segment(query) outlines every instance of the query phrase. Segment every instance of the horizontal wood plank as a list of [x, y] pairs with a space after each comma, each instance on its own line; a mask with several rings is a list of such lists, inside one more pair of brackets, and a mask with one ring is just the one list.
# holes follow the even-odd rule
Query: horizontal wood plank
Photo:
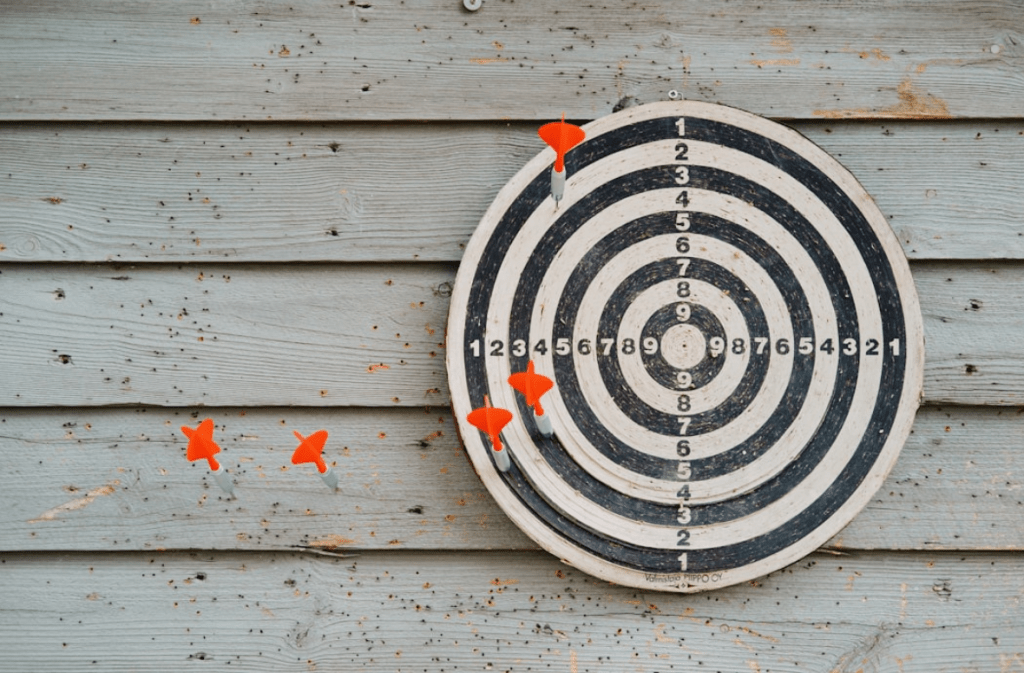
[[698, 6], [658, 0], [637, 6], [538, 0], [527, 6], [491, 0], [478, 12], [466, 12], [459, 1], [437, 0], [405, 4], [316, 0], [252, 5], [112, 0], [80, 4], [49, 1], [5, 4], [0, 32], [0, 119], [103, 120], [292, 119], [331, 120], [554, 118], [564, 110], [570, 118], [594, 118], [630, 101], [664, 100], [672, 89], [689, 98], [721, 102], [778, 118], [926, 118], [1019, 116], [1024, 101], [1023, 54], [1019, 4], [1013, 0], [984, 2], [870, 0], [857, 3], [856, 11], [835, 3], [709, 1]]
[[[180, 266], [5, 265], [0, 270], [0, 362], [7, 384], [0, 392], [1, 406], [65, 406], [131, 404], [229, 406], [274, 405], [335, 406], [415, 406], [448, 404], [443, 338], [454, 267], [436, 264], [396, 265], [208, 265]], [[925, 398], [932, 403], [1012, 406], [1024, 403], [1024, 268], [1007, 263], [988, 264], [916, 263], [913, 276], [921, 298], [926, 337]]]
[[[352, 261], [458, 261], [478, 221], [503, 184], [543, 146], [532, 123], [420, 125], [302, 124], [243, 125], [197, 124], [12, 124], [0, 130], [0, 260], [29, 262]], [[1018, 192], [1024, 177], [1024, 123], [856, 123], [790, 122], [849, 168], [878, 203], [911, 259], [1024, 259]]]
[[943, 404], [1020, 405], [1024, 402], [1024, 381], [1021, 377], [1024, 355], [1024, 268], [1013, 264], [956, 264], [924, 263], [913, 265], [914, 281], [921, 300], [926, 339], [925, 398], [928, 402]]
[[0, 555], [0, 626], [1, 670], [207, 670], [212, 667], [256, 671], [361, 670], [372, 671], [532, 670], [887, 671], [906, 673], [1013, 672], [1024, 662], [1024, 634], [1019, 627], [1021, 556], [1001, 554], [863, 554], [840, 558], [815, 554], [764, 579], [703, 595], [683, 596], [621, 588], [587, 576], [541, 553], [368, 553], [355, 558], [335, 559], [289, 554], [164, 554]]
[[[6, 507], [0, 508], [0, 550], [146, 550], [203, 549], [242, 550], [463, 549], [531, 549], [536, 548], [501, 511], [476, 476], [462, 449], [450, 416], [446, 411], [349, 409], [328, 411], [285, 409], [243, 411], [226, 409], [175, 410], [147, 409], [3, 410], [0, 414], [0, 454], [6, 458], [0, 481]], [[828, 545], [837, 549], [1024, 550], [1023, 480], [1016, 466], [1024, 435], [1024, 418], [1018, 409], [925, 407], [918, 415], [913, 432], [888, 480], [861, 514]], [[227, 501], [212, 479], [204, 461], [193, 465], [183, 458], [186, 441], [179, 428], [213, 417], [222, 460], [236, 485], [237, 500]], [[330, 493], [309, 466], [290, 466], [294, 429], [306, 434], [323, 427], [330, 433], [325, 455], [342, 479], [339, 493]]]
[[[0, 549], [260, 549], [412, 548], [441, 549], [534, 548], [533, 544], [501, 513], [471, 468], [447, 410], [404, 409], [319, 411], [298, 409], [173, 411], [149, 408], [65, 411], [6, 410], [0, 417], [0, 453], [18, 462], [0, 486], [12, 505], [5, 513], [15, 528], [0, 532]], [[213, 480], [205, 462], [190, 463], [183, 457], [187, 441], [179, 429], [208, 417], [216, 421], [215, 439], [224, 450], [219, 457], [235, 481], [237, 498], [229, 501]], [[328, 491], [311, 465], [292, 466], [289, 460], [297, 444], [293, 429], [305, 435], [322, 428], [330, 433], [324, 456], [341, 478], [338, 493]]]
[[191, 405], [423, 405], [447, 403], [443, 344], [453, 268], [436, 265], [377, 267], [366, 265], [119, 267], [36, 265], [0, 268], [0, 340], [6, 347], [0, 358], [9, 386], [0, 396], [18, 406], [145, 403], [176, 406]]

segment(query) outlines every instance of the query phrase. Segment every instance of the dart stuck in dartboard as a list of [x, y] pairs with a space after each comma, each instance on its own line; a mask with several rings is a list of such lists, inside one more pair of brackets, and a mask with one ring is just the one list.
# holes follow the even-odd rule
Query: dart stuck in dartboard
[[514, 373], [509, 376], [508, 382], [514, 389], [523, 394], [527, 406], [533, 408], [533, 418], [541, 435], [548, 437], [552, 436], [553, 430], [549, 415], [545, 414], [541, 402], [541, 397], [550, 390], [554, 384], [552, 380], [546, 376], [535, 372], [534, 360], [529, 360], [526, 371]]
[[550, 174], [550, 194], [556, 205], [564, 196], [566, 177], [564, 162], [565, 153], [583, 141], [585, 137], [585, 131], [578, 126], [565, 122], [564, 113], [560, 121], [546, 124], [538, 129], [538, 135], [555, 151], [556, 155]]
[[510, 463], [507, 451], [503, 451], [503, 445], [501, 441], [501, 431], [513, 418], [512, 413], [506, 409], [493, 407], [485, 394], [483, 406], [472, 411], [466, 416], [467, 422], [482, 432], [488, 438], [497, 468], [503, 472], [509, 471]]
[[466, 247], [452, 294], [448, 328], [447, 363], [453, 408], [468, 455], [484, 484], [508, 516], [540, 546], [586, 572], [617, 584], [687, 593], [731, 585], [776, 571], [826, 544], [862, 509], [882, 484], [910, 431], [922, 390], [923, 336], [919, 304], [902, 248], [873, 201], [851, 174], [818, 146], [785, 126], [733, 108], [688, 100], [636, 106], [575, 128], [563, 120], [542, 126], [543, 148], [500, 190]]

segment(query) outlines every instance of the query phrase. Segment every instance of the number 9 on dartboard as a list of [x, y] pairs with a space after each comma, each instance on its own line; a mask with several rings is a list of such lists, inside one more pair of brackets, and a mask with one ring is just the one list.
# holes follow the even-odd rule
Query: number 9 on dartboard
[[888, 474], [909, 432], [922, 391], [923, 339], [919, 304], [903, 250], [871, 198], [847, 170], [802, 135], [780, 124], [728, 107], [684, 100], [639, 106], [596, 120], [569, 134], [565, 120], [542, 129], [545, 148], [507, 183], [484, 214], [466, 249], [452, 295], [447, 338], [447, 366], [455, 416], [471, 462], [500, 507], [532, 540], [565, 562], [616, 584], [678, 592], [707, 590], [747, 581], [784, 567], [827, 543], [865, 506]]

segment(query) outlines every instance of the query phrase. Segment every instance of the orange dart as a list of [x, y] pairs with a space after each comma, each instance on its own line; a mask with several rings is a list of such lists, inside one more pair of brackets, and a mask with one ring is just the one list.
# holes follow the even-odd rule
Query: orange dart
[[186, 452], [186, 458], [190, 461], [206, 459], [213, 474], [219, 486], [230, 495], [233, 495], [233, 484], [230, 478], [214, 456], [222, 450], [213, 440], [214, 425], [212, 419], [208, 418], [201, 422], [197, 429], [193, 429], [182, 425], [181, 430], [189, 440]]
[[564, 112], [560, 121], [548, 123], [542, 126], [538, 131], [539, 136], [556, 151], [556, 160], [554, 166], [555, 171], [560, 173], [564, 171], [564, 159], [565, 153], [585, 139], [585, 132], [581, 127], [565, 122]]
[[315, 463], [320, 473], [326, 472], [328, 468], [321, 455], [325, 445], [328, 435], [327, 431], [323, 430], [319, 430], [308, 437], [304, 437], [297, 431], [293, 431], [300, 444], [293, 453], [291, 460], [293, 464], [309, 463], [310, 462]]
[[513, 373], [508, 380], [510, 385], [525, 396], [527, 405], [533, 408], [538, 427], [542, 434], [549, 437], [552, 433], [550, 419], [545, 414], [540, 402], [540, 398], [553, 387], [554, 383], [550, 378], [535, 373], [534, 362], [529, 360], [526, 372]]
[[501, 471], [507, 471], [510, 465], [507, 452], [503, 452], [500, 437], [501, 430], [512, 420], [512, 413], [508, 410], [491, 406], [488, 396], [484, 395], [485, 406], [474, 410], [467, 416], [468, 422], [488, 435], [491, 440], [496, 462]]
[[556, 159], [551, 174], [551, 194], [556, 203], [562, 199], [566, 177], [564, 166], [565, 153], [585, 139], [585, 132], [581, 127], [565, 122], [564, 112], [561, 121], [545, 124], [538, 131], [539, 136], [556, 151]]
[[303, 437], [298, 431], [293, 431], [300, 444], [293, 453], [291, 460], [292, 464], [312, 463], [316, 465], [321, 478], [328, 487], [335, 491], [338, 484], [338, 478], [331, 467], [324, 462], [322, 454], [328, 435], [327, 430], [319, 430], [307, 437]]
[[545, 376], [535, 373], [534, 361], [529, 360], [526, 372], [514, 373], [509, 377], [509, 384], [518, 391], [525, 394], [527, 405], [533, 407], [537, 415], [545, 415], [540, 402], [540, 397], [551, 389], [554, 385], [552, 380]]

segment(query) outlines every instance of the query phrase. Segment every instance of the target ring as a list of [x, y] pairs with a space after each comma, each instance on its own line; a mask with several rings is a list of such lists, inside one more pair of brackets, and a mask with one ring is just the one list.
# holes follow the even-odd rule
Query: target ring
[[[909, 433], [922, 391], [923, 333], [918, 300], [902, 249], [869, 195], [841, 165], [792, 129], [729, 107], [677, 100], [632, 108], [585, 125], [586, 140], [567, 153], [565, 197], [557, 204], [550, 196], [551, 149], [533, 158], [500, 192], [468, 244], [451, 297], [447, 361], [452, 403], [468, 456], [500, 507], [537, 543], [568, 563], [609, 581], [642, 588], [686, 592], [737, 584], [786, 566], [824, 544], [863, 508], [886, 477]], [[543, 402], [556, 434], [543, 437], [525, 400], [507, 384], [510, 374], [524, 371], [529, 361], [556, 383]], [[465, 420], [485, 399], [514, 413], [501, 435], [512, 462], [507, 472], [498, 469], [488, 438]]]

